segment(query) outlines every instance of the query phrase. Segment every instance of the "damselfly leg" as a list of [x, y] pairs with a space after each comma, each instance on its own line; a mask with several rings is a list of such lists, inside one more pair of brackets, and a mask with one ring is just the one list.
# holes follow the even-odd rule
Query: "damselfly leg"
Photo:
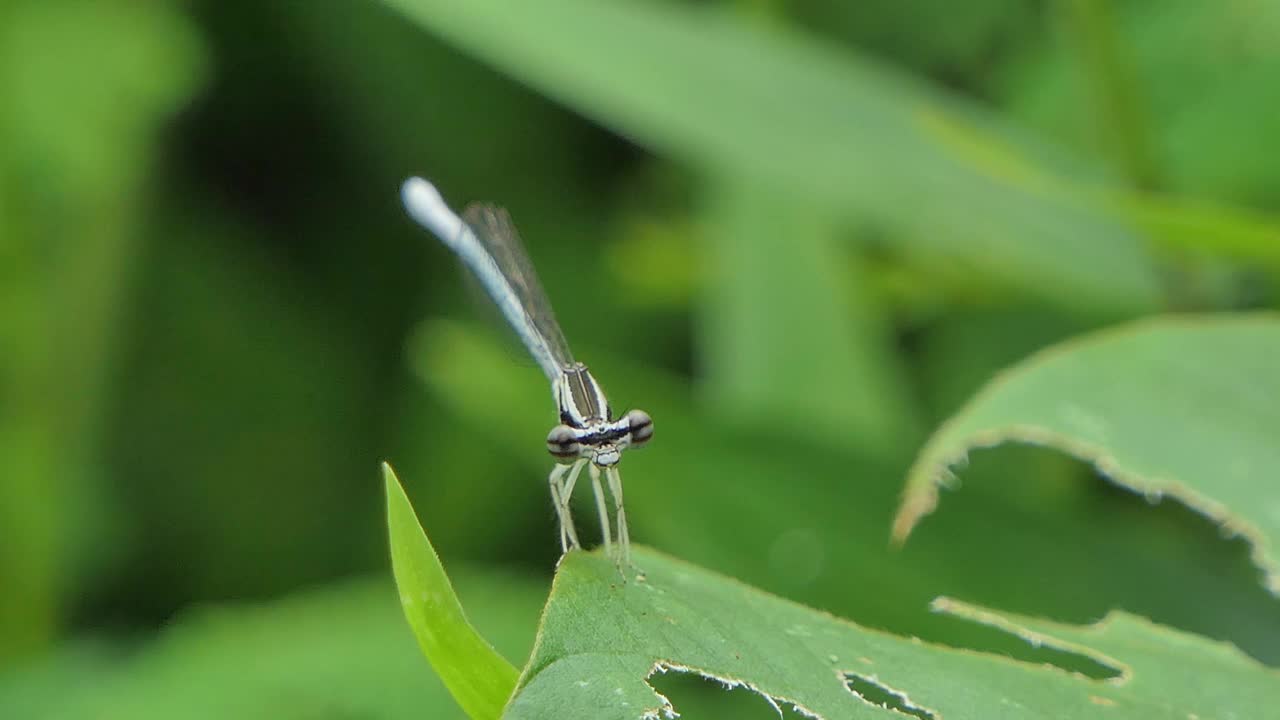
[[589, 473], [592, 483], [601, 526], [602, 537], [605, 554], [611, 554], [612, 546], [611, 531], [606, 499], [600, 480], [600, 469], [592, 462], [588, 468]]
[[[579, 461], [573, 465], [564, 465], [558, 464], [553, 467], [549, 477], [550, 490], [557, 515], [560, 533], [560, 539], [563, 552], [580, 547], [580, 544], [569, 507], [569, 500], [572, 494], [572, 490], [583, 463]], [[566, 473], [570, 474], [567, 483], [563, 481]]]
[[609, 483], [610, 491], [613, 496], [616, 510], [616, 526], [619, 549], [618, 561], [621, 566], [630, 566], [630, 547], [629, 534], [624, 507], [620, 472], [616, 466], [610, 466], [604, 470]]

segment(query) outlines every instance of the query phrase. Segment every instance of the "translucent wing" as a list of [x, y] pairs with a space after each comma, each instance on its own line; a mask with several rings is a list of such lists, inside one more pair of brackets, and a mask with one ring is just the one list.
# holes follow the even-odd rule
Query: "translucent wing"
[[483, 248], [493, 260], [500, 273], [504, 277], [524, 309], [530, 324], [542, 337], [554, 361], [562, 368], [570, 367], [574, 364], [571, 352], [555, 317], [553, 309], [539, 282], [535, 271], [506, 209], [484, 204], [473, 204], [466, 209], [462, 217]]

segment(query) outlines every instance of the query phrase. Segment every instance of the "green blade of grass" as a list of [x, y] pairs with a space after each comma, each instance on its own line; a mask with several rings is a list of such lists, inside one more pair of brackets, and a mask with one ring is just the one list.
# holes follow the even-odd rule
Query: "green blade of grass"
[[471, 625], [438, 558], [393, 470], [384, 462], [383, 471], [386, 488], [392, 565], [404, 613], [424, 653], [459, 705], [475, 720], [498, 718], [516, 683], [517, 671]]

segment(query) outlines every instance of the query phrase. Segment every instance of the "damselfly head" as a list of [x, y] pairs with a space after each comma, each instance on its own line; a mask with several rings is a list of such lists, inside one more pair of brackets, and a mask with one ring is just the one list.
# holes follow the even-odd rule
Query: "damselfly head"
[[566, 423], [559, 424], [552, 428], [547, 437], [547, 448], [551, 455], [564, 464], [579, 458], [588, 458], [597, 466], [603, 468], [615, 465], [619, 462], [622, 452], [628, 448], [644, 446], [653, 436], [653, 422], [650, 416], [642, 410], [632, 410], [616, 421], [598, 420], [580, 427]]
[[621, 455], [621, 451], [619, 447], [613, 444], [607, 444], [596, 447], [593, 455], [591, 459], [596, 466], [603, 468], [614, 466], [620, 461]]

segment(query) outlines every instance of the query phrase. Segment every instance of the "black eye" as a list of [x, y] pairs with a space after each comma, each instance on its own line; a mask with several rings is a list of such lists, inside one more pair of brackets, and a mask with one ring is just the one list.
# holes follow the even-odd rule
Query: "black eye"
[[563, 459], [576, 458], [579, 454], [579, 444], [573, 429], [565, 425], [558, 425], [551, 430], [547, 438], [547, 449], [553, 456]]
[[626, 415], [629, 424], [629, 428], [632, 446], [640, 446], [646, 443], [653, 435], [653, 423], [651, 417], [645, 412], [641, 410], [631, 410]]

